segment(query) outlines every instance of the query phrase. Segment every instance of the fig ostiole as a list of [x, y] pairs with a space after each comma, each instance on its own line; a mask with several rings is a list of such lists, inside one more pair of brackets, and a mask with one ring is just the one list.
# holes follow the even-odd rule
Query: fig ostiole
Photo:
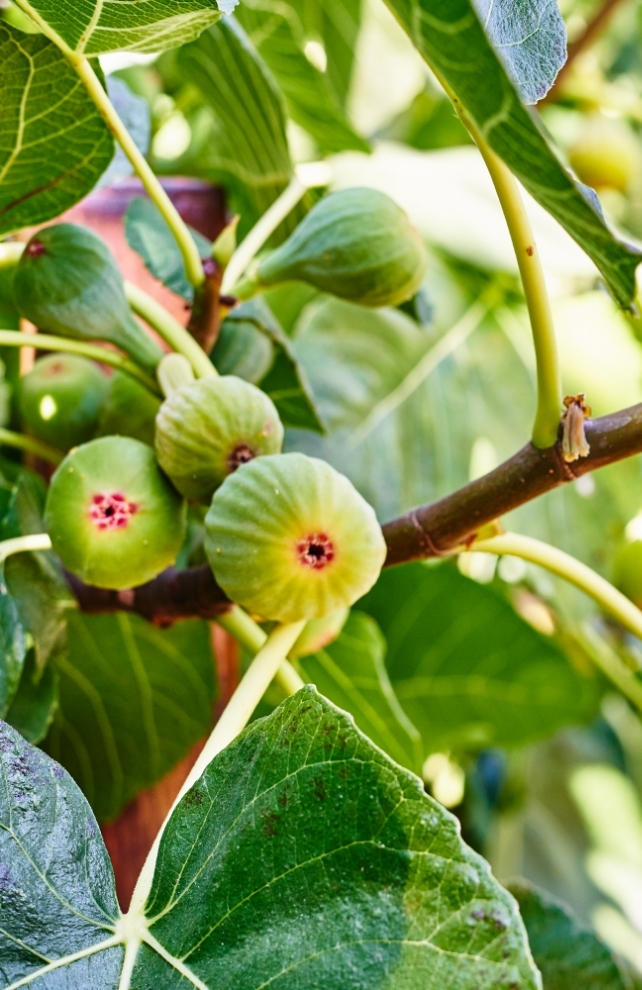
[[152, 448], [128, 437], [103, 437], [71, 450], [53, 476], [46, 501], [45, 522], [54, 550], [68, 570], [90, 585], [117, 590], [134, 587], [149, 581], [174, 562], [183, 542], [186, 529], [186, 505], [158, 466]]
[[231, 473], [255, 458], [280, 452], [283, 440], [283, 429], [277, 410], [269, 397], [255, 386], [233, 375], [201, 379], [175, 390], [162, 405], [156, 419], [155, 447], [159, 463], [180, 493], [194, 501], [209, 505], [215, 491]]
[[257, 458], [230, 475], [216, 492], [206, 518], [205, 550], [215, 577], [230, 599], [264, 618], [288, 623], [322, 618], [352, 605], [374, 585], [386, 558], [386, 545], [374, 511], [346, 478], [324, 461], [298, 453]]
[[20, 416], [24, 427], [36, 438], [64, 451], [90, 440], [96, 433], [100, 411], [108, 390], [108, 379], [97, 364], [85, 358], [74, 355], [51, 355], [37, 360], [32, 370], [20, 379], [18, 387], [18, 399]]
[[14, 277], [14, 296], [20, 313], [43, 331], [75, 339], [108, 341], [129, 354], [135, 362], [148, 371], [153, 371], [163, 355], [163, 351], [143, 329], [134, 317], [125, 296], [123, 278], [108, 247], [100, 237], [87, 228], [71, 224], [59, 224], [40, 230], [31, 238], [18, 264]]
[[285, 243], [257, 263], [246, 280], [233, 290], [239, 298], [248, 298], [263, 288], [294, 280], [306, 282], [323, 291], [364, 306], [372, 307], [395, 306], [416, 294], [423, 280], [426, 266], [426, 254], [420, 238], [405, 212], [386, 194], [370, 188], [350, 188], [327, 195], [312, 209]]

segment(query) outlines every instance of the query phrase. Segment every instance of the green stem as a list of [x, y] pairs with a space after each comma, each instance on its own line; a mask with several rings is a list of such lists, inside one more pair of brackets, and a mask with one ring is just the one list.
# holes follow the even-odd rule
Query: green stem
[[515, 556], [543, 567], [574, 585], [591, 597], [633, 634], [642, 639], [642, 612], [627, 598], [607, 581], [590, 568], [570, 555], [541, 541], [515, 533], [507, 533], [502, 535], [476, 541], [470, 546], [470, 550], [494, 554]]
[[125, 282], [125, 293], [132, 310], [153, 328], [174, 351], [186, 357], [190, 363], [197, 378], [212, 377], [218, 373], [203, 350], [188, 332], [167, 310], [146, 292], [130, 282]]
[[198, 781], [209, 764], [223, 749], [227, 747], [246, 726], [260, 700], [274, 678], [280, 666], [305, 626], [305, 622], [277, 625], [257, 653], [220, 718], [168, 813], [151, 849], [137, 882], [132, 898], [129, 913], [137, 914], [142, 911], [151, 887], [162, 834], [174, 809], [190, 788]]
[[54, 465], [59, 465], [66, 455], [63, 452], [33, 437], [2, 428], [0, 428], [0, 446], [8, 446], [28, 452]]
[[[216, 618], [217, 624], [231, 635], [242, 645], [255, 654], [263, 647], [268, 637], [264, 630], [239, 606], [234, 606], [230, 611]], [[279, 668], [276, 675], [276, 679], [286, 693], [290, 695], [295, 693], [305, 686], [305, 683], [290, 662], [286, 658]]]
[[0, 330], [0, 346], [31, 347], [48, 351], [78, 354], [107, 365], [111, 366], [131, 375], [148, 388], [153, 394], [159, 394], [159, 387], [156, 382], [143, 371], [132, 361], [115, 352], [105, 348], [82, 341], [39, 333], [33, 334], [28, 334], [18, 331]]
[[0, 270], [11, 268], [17, 266], [26, 246], [23, 242], [5, 242], [0, 244]]
[[108, 127], [122, 148], [150, 197], [169, 226], [183, 257], [186, 277], [192, 286], [197, 287], [205, 281], [203, 266], [198, 249], [186, 225], [118, 115], [106, 92], [88, 60], [67, 50], [65, 55], [78, 74]]
[[50, 550], [52, 545], [50, 538], [47, 534], [33, 534], [31, 535], [25, 535], [0, 542], [0, 563], [4, 562], [9, 556], [21, 552]]

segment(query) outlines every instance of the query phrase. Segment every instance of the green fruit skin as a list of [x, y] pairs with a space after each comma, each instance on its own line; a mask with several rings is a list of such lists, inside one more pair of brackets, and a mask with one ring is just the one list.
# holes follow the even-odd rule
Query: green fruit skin
[[134, 438], [153, 448], [155, 431], [155, 420], [162, 402], [144, 386], [127, 373], [115, 371], [109, 379], [108, 391], [100, 412], [97, 431], [100, 436], [117, 435]]
[[350, 608], [343, 608], [320, 619], [315, 619], [308, 622], [303, 631], [289, 652], [290, 660], [316, 653], [328, 646], [340, 635], [350, 613]]
[[65, 451], [91, 439], [96, 431], [100, 410], [108, 389], [108, 378], [93, 361], [74, 355], [51, 355], [38, 360], [31, 371], [20, 379], [18, 390], [19, 408], [22, 422], [29, 432], [42, 441]]
[[626, 193], [640, 167], [642, 160], [638, 141], [629, 127], [621, 120], [596, 117], [587, 122], [585, 129], [569, 152], [569, 162], [581, 181], [596, 189], [611, 188]]
[[[369, 590], [376, 581], [386, 557], [386, 545], [374, 512], [348, 480], [324, 461], [297, 453], [261, 457], [250, 462], [228, 477], [215, 494], [205, 522], [206, 529], [205, 550], [217, 581], [231, 599], [264, 618], [288, 623], [321, 618], [351, 605]], [[313, 569], [300, 561], [298, 553], [301, 541], [314, 534], [323, 534], [331, 544], [334, 556], [322, 569]]]
[[642, 607], [642, 540], [635, 540], [620, 548], [616, 556], [614, 567], [614, 583], [618, 589], [639, 607]]
[[[149, 581], [174, 562], [183, 542], [186, 529], [186, 506], [159, 468], [151, 448], [131, 438], [105, 437], [78, 447], [67, 456], [53, 476], [45, 509], [45, 522], [54, 550], [66, 567], [86, 583], [117, 590], [134, 587]], [[99, 530], [90, 515], [95, 495], [119, 493], [138, 507], [124, 528]]]
[[155, 446], [159, 464], [171, 479], [178, 491], [189, 499], [209, 505], [215, 491], [235, 468], [228, 462], [234, 451], [245, 446], [255, 457], [280, 453], [284, 432], [276, 409], [270, 398], [257, 387], [234, 376], [201, 379], [178, 389], [164, 402], [157, 416]]
[[31, 238], [16, 269], [14, 280], [14, 295], [20, 313], [43, 331], [75, 339], [108, 341], [126, 352], [140, 365], [148, 370], [154, 370], [164, 353], [135, 320], [125, 297], [123, 279], [112, 255], [104, 241], [89, 229], [70, 224], [60, 224], [42, 229]]
[[403, 210], [388, 196], [376, 190], [365, 188], [351, 188], [334, 193], [324, 198], [311, 210], [288, 240], [259, 264], [256, 277], [262, 285], [268, 286], [291, 280], [300, 280], [341, 298], [369, 307], [394, 306], [414, 296], [423, 281], [426, 265], [426, 255], [419, 236]]

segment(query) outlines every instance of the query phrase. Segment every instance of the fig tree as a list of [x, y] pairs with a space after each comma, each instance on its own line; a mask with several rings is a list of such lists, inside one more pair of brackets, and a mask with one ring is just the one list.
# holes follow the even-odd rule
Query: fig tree
[[279, 453], [283, 439], [283, 428], [272, 400], [257, 387], [233, 375], [201, 379], [175, 390], [162, 405], [157, 417], [155, 447], [159, 463], [182, 495], [204, 504], [209, 504], [215, 491], [229, 474], [255, 457]]
[[97, 427], [100, 410], [108, 389], [108, 379], [96, 363], [76, 355], [51, 355], [38, 360], [31, 371], [20, 379], [18, 389], [19, 410], [23, 424], [35, 437], [64, 451], [87, 441], [93, 437]]
[[256, 458], [229, 476], [215, 494], [206, 519], [205, 550], [217, 581], [231, 599], [266, 619], [288, 622], [321, 618], [351, 605], [371, 588], [378, 576], [386, 556], [386, 545], [374, 512], [348, 480], [324, 461], [297, 453]]
[[312, 209], [285, 243], [258, 263], [253, 273], [234, 292], [241, 297], [249, 296], [262, 288], [293, 280], [306, 282], [323, 291], [362, 305], [371, 307], [394, 306], [412, 297], [418, 290], [424, 277], [426, 258], [420, 237], [403, 210], [386, 194], [370, 188], [350, 188], [333, 193], [324, 198]]
[[64, 460], [53, 476], [46, 503], [45, 522], [55, 551], [65, 566], [86, 583], [109, 589], [124, 589], [146, 583], [174, 562], [183, 542], [186, 528], [186, 506], [157, 465], [153, 450], [135, 439], [120, 437], [104, 437], [75, 448]]

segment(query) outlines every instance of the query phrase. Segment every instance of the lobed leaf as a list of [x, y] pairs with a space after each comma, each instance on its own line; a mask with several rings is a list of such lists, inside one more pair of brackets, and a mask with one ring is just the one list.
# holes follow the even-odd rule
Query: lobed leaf
[[[0, 23], [0, 106], [0, 236], [52, 219], [71, 207], [91, 191], [115, 155], [113, 138], [76, 73], [53, 42], [40, 35], [28, 35], [4, 23]], [[66, 13], [56, 1], [56, 5], [66, 18]]]

